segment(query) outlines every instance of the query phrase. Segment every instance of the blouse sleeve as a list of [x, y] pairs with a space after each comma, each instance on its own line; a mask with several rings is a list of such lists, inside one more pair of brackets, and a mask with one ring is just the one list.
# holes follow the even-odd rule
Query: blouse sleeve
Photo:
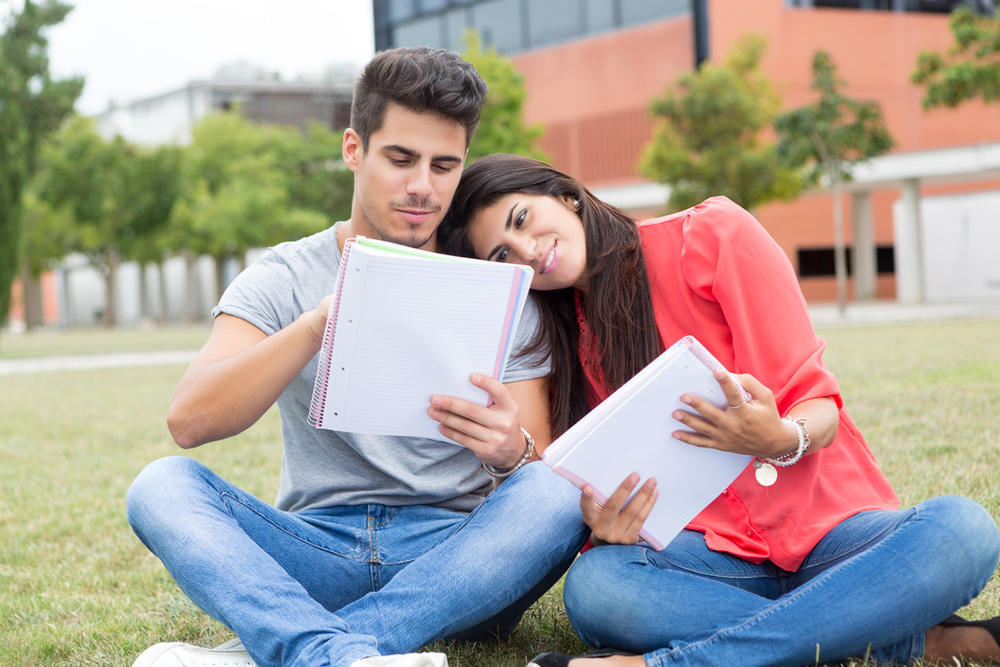
[[774, 392], [779, 412], [784, 415], [794, 405], [811, 398], [830, 397], [842, 408], [838, 382], [821, 358], [826, 343], [814, 333], [805, 302], [792, 266], [782, 249], [751, 214], [725, 197], [714, 197], [691, 209], [683, 227], [682, 270], [688, 285], [699, 297], [718, 304], [731, 332], [735, 372], [749, 372]]

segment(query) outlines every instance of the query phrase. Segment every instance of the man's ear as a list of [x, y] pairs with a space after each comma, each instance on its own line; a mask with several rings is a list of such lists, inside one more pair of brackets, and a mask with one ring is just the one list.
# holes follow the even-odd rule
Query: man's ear
[[342, 155], [344, 162], [348, 168], [355, 172], [357, 171], [364, 153], [364, 149], [362, 140], [359, 134], [351, 128], [347, 128], [344, 132], [342, 147]]

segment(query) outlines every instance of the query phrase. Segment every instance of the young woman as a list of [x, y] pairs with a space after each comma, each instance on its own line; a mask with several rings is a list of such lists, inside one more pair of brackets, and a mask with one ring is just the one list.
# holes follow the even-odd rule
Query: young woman
[[798, 665], [866, 655], [880, 663], [943, 658], [1000, 659], [1000, 618], [971, 623], [951, 614], [979, 594], [996, 567], [1000, 543], [996, 522], [980, 505], [960, 497], [936, 497], [904, 510], [843, 405], [837, 382], [821, 359], [825, 343], [815, 335], [794, 273], [783, 251], [749, 213], [721, 196], [679, 213], [638, 223], [596, 198], [578, 182], [543, 163], [510, 154], [478, 158], [466, 169], [438, 238], [446, 251], [492, 260], [531, 265], [544, 326], [536, 343], [552, 350], [552, 422], [558, 434], [678, 339], [690, 333], [732, 372], [751, 397], [746, 401], [726, 373], [718, 376], [730, 406], [720, 411], [693, 394], [673, 417], [695, 433], [673, 433], [690, 444], [753, 455], [755, 461], [662, 552], [636, 542], [638, 530], [657, 496], [650, 482], [625, 506], [637, 476], [628, 478], [602, 509], [585, 488], [580, 503], [597, 547], [582, 553], [566, 577], [564, 592], [567, 614], [581, 638], [592, 647], [621, 649], [633, 655], [538, 656], [536, 665]]

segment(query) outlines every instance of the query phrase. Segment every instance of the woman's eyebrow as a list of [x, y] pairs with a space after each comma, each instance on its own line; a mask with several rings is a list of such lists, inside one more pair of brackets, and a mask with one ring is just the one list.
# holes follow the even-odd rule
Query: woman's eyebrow
[[[517, 206], [517, 202], [509, 209], [504, 228], [506, 232], [509, 230], [512, 224], [513, 215], [514, 211]], [[501, 246], [497, 245], [487, 256], [486, 259], [489, 260], [496, 254], [499, 252]]]

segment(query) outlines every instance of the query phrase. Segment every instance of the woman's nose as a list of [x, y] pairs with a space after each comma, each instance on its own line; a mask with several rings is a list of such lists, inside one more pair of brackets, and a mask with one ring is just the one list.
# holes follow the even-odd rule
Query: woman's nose
[[523, 237], [518, 238], [514, 246], [517, 252], [525, 263], [531, 263], [536, 257], [538, 244], [536, 240], [532, 237], [523, 236]]

